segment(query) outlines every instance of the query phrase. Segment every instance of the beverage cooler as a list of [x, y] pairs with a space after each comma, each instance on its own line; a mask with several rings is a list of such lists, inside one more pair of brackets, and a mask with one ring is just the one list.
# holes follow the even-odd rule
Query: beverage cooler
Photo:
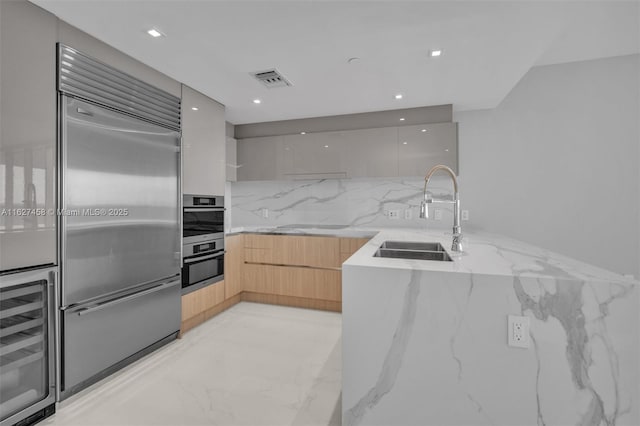
[[0, 425], [29, 424], [52, 414], [55, 409], [54, 323], [53, 316], [55, 311], [54, 300], [54, 286], [56, 278], [56, 268], [44, 268], [0, 276]]

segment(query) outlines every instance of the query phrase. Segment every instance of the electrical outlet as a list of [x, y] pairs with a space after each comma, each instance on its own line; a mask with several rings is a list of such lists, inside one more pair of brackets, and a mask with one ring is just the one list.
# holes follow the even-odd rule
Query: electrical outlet
[[442, 220], [443, 214], [442, 210], [440, 209], [435, 209], [434, 215], [434, 219], [440, 221], [438, 220]]
[[526, 316], [518, 316], [508, 315], [508, 345], [512, 347], [528, 348], [530, 344], [530, 318]]
[[406, 220], [411, 220], [412, 218], [412, 210], [410, 209], [405, 209], [404, 214], [405, 221]]
[[389, 210], [388, 213], [388, 217], [395, 220], [399, 219], [399, 210]]
[[262, 217], [266, 219], [267, 218], [269, 217], [269, 212], [268, 208], [263, 208], [261, 212], [262, 213]]
[[461, 219], [464, 221], [468, 221], [469, 219], [469, 210], [462, 210], [461, 213]]

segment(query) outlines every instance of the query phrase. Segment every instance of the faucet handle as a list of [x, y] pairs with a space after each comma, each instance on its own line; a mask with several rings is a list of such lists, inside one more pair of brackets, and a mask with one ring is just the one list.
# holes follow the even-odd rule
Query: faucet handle
[[419, 217], [422, 219], [427, 219], [429, 216], [428, 208], [427, 203], [424, 199], [421, 203], [420, 208], [420, 212]]
[[460, 233], [455, 233], [453, 234], [452, 247], [452, 251], [460, 253], [463, 252], [463, 245], [462, 241], [464, 236]]

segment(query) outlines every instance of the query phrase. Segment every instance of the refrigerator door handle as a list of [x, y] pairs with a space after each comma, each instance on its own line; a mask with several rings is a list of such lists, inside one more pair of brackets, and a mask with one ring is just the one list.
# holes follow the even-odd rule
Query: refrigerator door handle
[[175, 280], [175, 279], [165, 283], [159, 284], [149, 289], [123, 297], [107, 301], [91, 307], [81, 309], [75, 312], [80, 316], [85, 315], [108, 308], [112, 306], [132, 300], [170, 287], [181, 284], [181, 280], [179, 279]]

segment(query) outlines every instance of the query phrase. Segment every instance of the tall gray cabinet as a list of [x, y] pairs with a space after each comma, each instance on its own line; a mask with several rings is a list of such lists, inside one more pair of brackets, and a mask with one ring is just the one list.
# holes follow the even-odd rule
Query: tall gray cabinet
[[26, 1], [0, 1], [0, 186], [0, 267], [0, 271], [56, 263], [56, 217], [52, 209], [56, 207], [55, 187], [56, 183], [56, 64], [57, 17]]

